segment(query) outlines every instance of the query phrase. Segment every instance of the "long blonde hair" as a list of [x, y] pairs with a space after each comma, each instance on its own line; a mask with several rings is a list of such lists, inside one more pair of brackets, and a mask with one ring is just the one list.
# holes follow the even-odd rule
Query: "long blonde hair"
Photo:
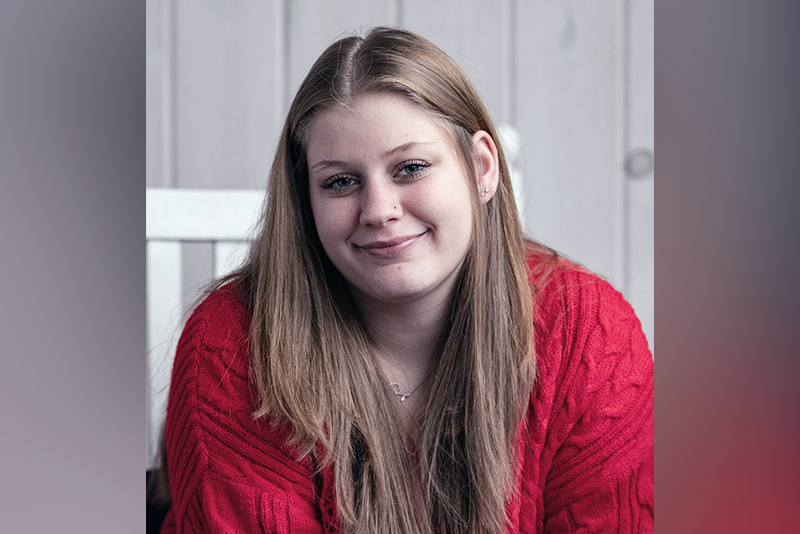
[[[514, 493], [519, 469], [517, 451], [519, 427], [526, 410], [535, 373], [531, 297], [525, 266], [525, 249], [506, 163], [491, 119], [475, 89], [454, 61], [427, 40], [405, 30], [379, 27], [363, 37], [344, 37], [323, 52], [301, 85], [289, 111], [270, 174], [267, 199], [261, 231], [246, 266], [236, 274], [253, 317], [250, 334], [252, 373], [260, 403], [254, 417], [266, 417], [274, 424], [291, 423], [291, 439], [302, 455], [313, 454], [321, 468], [333, 465], [337, 507], [343, 532], [414, 533], [500, 533], [507, 525], [506, 504]], [[473, 238], [452, 297], [449, 314], [437, 346], [438, 350], [416, 442], [412, 445], [398, 422], [393, 395], [369, 348], [369, 335], [350, 297], [342, 275], [334, 268], [319, 242], [309, 202], [306, 137], [309, 124], [322, 111], [350, 103], [363, 94], [397, 93], [428, 112], [450, 132], [468, 175], [474, 212]], [[481, 203], [474, 174], [472, 133], [486, 130], [498, 145], [500, 177], [497, 192], [489, 202]]]

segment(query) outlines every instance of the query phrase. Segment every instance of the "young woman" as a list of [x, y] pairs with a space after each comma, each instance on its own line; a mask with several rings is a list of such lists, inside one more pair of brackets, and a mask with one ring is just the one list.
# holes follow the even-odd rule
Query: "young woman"
[[622, 296], [601, 279], [522, 237], [507, 167], [490, 118], [474, 89], [454, 62], [431, 43], [407, 31], [377, 27], [364, 38], [350, 37], [336, 42], [322, 54], [302, 84], [289, 111], [271, 171], [262, 229], [244, 268], [219, 283], [189, 319], [180, 340], [172, 378], [166, 428], [166, 454], [173, 505], [161, 532], [377, 533], [646, 532], [653, 529], [653, 363], [638, 320]]

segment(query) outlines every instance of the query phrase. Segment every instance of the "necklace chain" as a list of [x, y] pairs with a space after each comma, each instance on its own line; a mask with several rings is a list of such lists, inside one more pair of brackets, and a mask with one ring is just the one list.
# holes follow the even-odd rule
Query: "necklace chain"
[[427, 380], [428, 379], [424, 380], [414, 388], [411, 392], [405, 393], [401, 392], [401, 387], [399, 383], [389, 383], [389, 385], [392, 389], [393, 393], [399, 398], [401, 402], [403, 402], [420, 388], [423, 383]]

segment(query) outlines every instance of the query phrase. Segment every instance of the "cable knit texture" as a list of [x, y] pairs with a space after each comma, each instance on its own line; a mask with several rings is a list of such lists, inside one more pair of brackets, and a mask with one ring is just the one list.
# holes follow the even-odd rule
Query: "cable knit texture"
[[[521, 465], [518, 494], [507, 506], [512, 522], [508, 533], [644, 533], [653, 531], [654, 497], [653, 443], [653, 362], [638, 320], [620, 293], [596, 276], [563, 260], [543, 285], [538, 283], [535, 319], [538, 372], [527, 417], [520, 431]], [[264, 420], [253, 420], [255, 392], [248, 378], [247, 334], [250, 321], [244, 306], [231, 289], [224, 288], [207, 297], [190, 317], [179, 342], [169, 397], [166, 434], [169, 477], [174, 501], [161, 533], [329, 533], [338, 532], [331, 468], [316, 475], [312, 459], [297, 460], [297, 454], [285, 445], [286, 430], [272, 430]]]

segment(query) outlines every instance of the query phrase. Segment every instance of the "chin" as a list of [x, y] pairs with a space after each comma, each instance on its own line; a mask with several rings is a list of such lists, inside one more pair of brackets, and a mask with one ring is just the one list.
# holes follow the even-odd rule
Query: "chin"
[[359, 292], [377, 302], [394, 303], [408, 302], [425, 295], [428, 289], [416, 285], [383, 283], [378, 282], [367, 287], [354, 288]]
[[387, 290], [385, 289], [379, 293], [372, 293], [370, 296], [374, 299], [380, 302], [391, 303], [403, 303], [412, 301], [422, 296], [425, 293], [421, 291], [403, 290]]

